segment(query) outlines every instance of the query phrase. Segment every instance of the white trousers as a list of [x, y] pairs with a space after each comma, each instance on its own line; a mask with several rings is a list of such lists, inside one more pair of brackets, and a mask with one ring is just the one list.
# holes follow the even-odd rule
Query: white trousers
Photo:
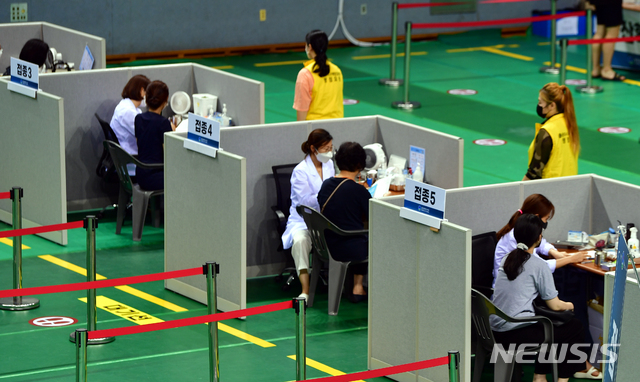
[[312, 247], [312, 243], [311, 238], [309, 233], [307, 229], [296, 231], [293, 235], [293, 244], [291, 248], [291, 253], [295, 263], [298, 276], [301, 270], [309, 269], [309, 256]]

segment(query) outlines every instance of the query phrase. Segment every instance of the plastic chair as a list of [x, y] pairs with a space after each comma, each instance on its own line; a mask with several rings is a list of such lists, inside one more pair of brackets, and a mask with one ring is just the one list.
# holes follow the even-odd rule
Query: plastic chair
[[165, 190], [158, 190], [148, 191], [144, 190], [136, 183], [132, 182], [127, 169], [127, 164], [132, 163], [140, 168], [151, 169], [163, 169], [163, 164], [149, 164], [143, 163], [128, 153], [118, 144], [108, 140], [103, 141], [104, 148], [109, 151], [115, 165], [120, 181], [120, 187], [117, 216], [116, 234], [120, 234], [122, 225], [126, 214], [126, 207], [131, 195], [132, 201], [132, 219], [133, 241], [140, 241], [145, 220], [150, 197], [163, 194]]
[[312, 208], [304, 205], [300, 205], [295, 208], [299, 215], [303, 217], [309, 231], [312, 241], [313, 246], [312, 269], [310, 281], [310, 293], [308, 301], [308, 306], [312, 306], [314, 300], [315, 292], [321, 268], [318, 263], [323, 262], [329, 262], [328, 299], [328, 315], [337, 315], [339, 310], [340, 302], [348, 267], [351, 262], [344, 262], [335, 260], [331, 255], [325, 239], [325, 230], [329, 230], [341, 236], [360, 236], [368, 233], [368, 230], [346, 231], [339, 228], [331, 222], [319, 212]]
[[[277, 229], [280, 237], [286, 231], [286, 224], [290, 214], [291, 200], [290, 196], [291, 192], [291, 183], [290, 181], [293, 170], [298, 164], [288, 164], [284, 165], [272, 166], [272, 170], [276, 187], [277, 204], [271, 207], [275, 214], [278, 220], [278, 225]], [[288, 273], [286, 282], [282, 287], [283, 290], [288, 290], [293, 282], [297, 279], [297, 271], [295, 266], [291, 266], [292, 259], [290, 255], [290, 250], [284, 250], [281, 240], [277, 250], [288, 252], [287, 260], [288, 266], [284, 268], [276, 278], [276, 282], [281, 282]]]
[[493, 274], [493, 268], [496, 245], [497, 245], [496, 232], [492, 231], [472, 236], [472, 287], [479, 291], [490, 298], [492, 294]]
[[[490, 325], [489, 316], [495, 315], [509, 322], [515, 323], [522, 322], [538, 322], [543, 324], [544, 330], [544, 341], [538, 346], [525, 348], [527, 352], [536, 352], [540, 350], [543, 344], [547, 344], [547, 349], [551, 349], [551, 344], [553, 344], [553, 325], [550, 319], [540, 316], [534, 316], [523, 318], [518, 318], [510, 317], [499, 309], [484, 295], [478, 291], [472, 288], [471, 290], [472, 304], [472, 321], [475, 327], [479, 340], [476, 344], [474, 373], [473, 374], [473, 382], [478, 382], [480, 381], [486, 358], [492, 351], [496, 342]], [[510, 381], [515, 370], [521, 370], [515, 361], [517, 355], [507, 351], [511, 355], [513, 355], [513, 362], [505, 362], [502, 356], [497, 356], [494, 371], [494, 382], [501, 382]], [[552, 363], [552, 381], [556, 382], [558, 378], [557, 363]], [[520, 371], [514, 373], [519, 381], [520, 375]]]

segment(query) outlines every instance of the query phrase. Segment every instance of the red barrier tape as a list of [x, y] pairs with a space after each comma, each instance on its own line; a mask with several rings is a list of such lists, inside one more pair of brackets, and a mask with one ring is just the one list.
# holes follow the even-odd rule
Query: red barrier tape
[[193, 325], [202, 324], [209, 322], [216, 322], [229, 319], [266, 313], [293, 308], [293, 300], [251, 308], [227, 312], [195, 317], [138, 326], [92, 331], [88, 331], [88, 339], [92, 339], [119, 336], [133, 334], [169, 329]]
[[554, 20], [568, 17], [583, 16], [587, 13], [583, 11], [551, 15], [509, 19], [482, 21], [468, 22], [446, 23], [427, 23], [413, 24], [412, 27], [416, 29], [431, 28], [445, 28], [468, 27], [489, 26], [509, 24], [517, 24], [544, 21]]
[[0, 199], [10, 199], [11, 195], [11, 193], [9, 192], [3, 192], [1, 193], [0, 194]]
[[0, 238], [21, 236], [37, 234], [41, 233], [58, 231], [70, 229], [81, 228], [83, 227], [83, 221], [78, 221], [76, 222], [66, 223], [44, 226], [14, 230], [2, 231], [0, 233]]
[[635, 37], [610, 38], [606, 39], [593, 39], [571, 40], [568, 41], [567, 45], [577, 45], [594, 44], [598, 44], [618, 42], [629, 42], [640, 41], [640, 35]]
[[312, 380], [314, 381], [320, 381], [343, 382], [368, 379], [407, 372], [422, 369], [445, 365], [449, 363], [449, 358], [446, 356], [444, 357], [411, 363], [402, 365], [367, 371], [330, 377], [325, 377]]
[[0, 291], [0, 298], [9, 297], [55, 293], [110, 287], [128, 284], [132, 284], [162, 280], [166, 279], [184, 277], [204, 274], [202, 267], [188, 269], [138, 276], [127, 277], [115, 279], [99, 280], [97, 281], [55, 285], [53, 286], [36, 287], [6, 290]]

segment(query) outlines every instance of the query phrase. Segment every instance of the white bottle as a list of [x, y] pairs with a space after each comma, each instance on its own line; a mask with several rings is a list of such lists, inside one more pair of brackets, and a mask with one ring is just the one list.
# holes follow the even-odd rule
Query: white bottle
[[412, 179], [417, 181], [422, 182], [423, 180], [423, 173], [422, 171], [419, 163], [417, 163], [415, 171], [413, 172]]
[[638, 250], [639, 245], [639, 241], [637, 237], [637, 233], [638, 229], [635, 227], [631, 227], [630, 230], [630, 237], [627, 244], [628, 244], [629, 253], [635, 258], [640, 256], [639, 249]]
[[222, 119], [221, 117], [222, 122], [222, 126], [227, 127], [225, 126], [229, 126], [229, 118], [227, 115], [227, 109], [226, 104], [223, 103], [222, 114]]

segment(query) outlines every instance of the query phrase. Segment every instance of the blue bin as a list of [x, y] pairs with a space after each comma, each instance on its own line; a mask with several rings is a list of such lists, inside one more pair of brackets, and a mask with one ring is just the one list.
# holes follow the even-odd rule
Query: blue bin
[[[549, 38], [551, 37], [551, 21], [559, 21], [557, 20], [551, 20], [549, 21], [541, 21], [532, 23], [532, 33], [535, 35], [544, 37]], [[584, 36], [586, 33], [586, 17], [581, 15], [578, 19], [578, 34], [562, 35], [558, 34], [557, 37], [560, 38], [580, 36]], [[531, 16], [536, 16], [549, 15], [551, 11], [533, 11]], [[560, 14], [565, 13], [575, 12], [577, 10], [560, 10], [556, 13]], [[594, 21], [593, 25], [595, 30], [596, 21], [596, 17], [594, 16]]]

